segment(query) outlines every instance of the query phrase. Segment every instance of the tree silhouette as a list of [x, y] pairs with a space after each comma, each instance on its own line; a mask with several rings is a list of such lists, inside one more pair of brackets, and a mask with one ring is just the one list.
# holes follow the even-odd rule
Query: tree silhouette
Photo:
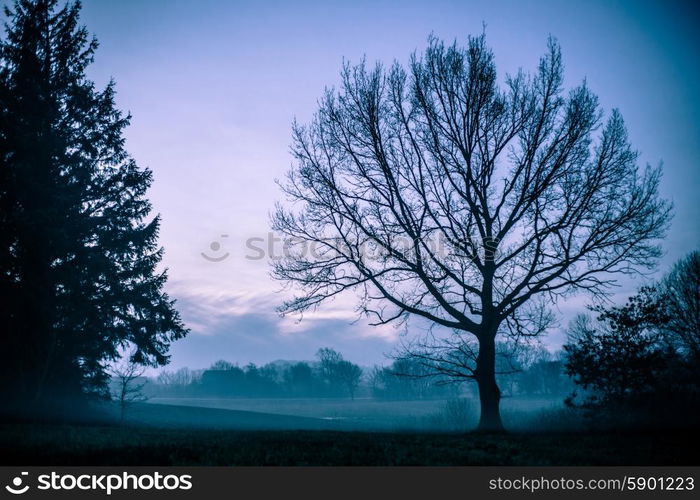
[[[666, 424], [678, 419], [672, 413], [680, 409], [687, 412], [700, 406], [700, 371], [698, 367], [698, 303], [700, 294], [698, 252], [694, 251], [676, 263], [668, 274], [655, 285], [641, 287], [623, 306], [591, 307], [598, 315], [595, 321], [584, 315], [577, 317], [570, 326], [568, 343], [564, 346], [567, 372], [586, 391], [580, 405], [599, 410], [609, 410], [625, 406], [634, 406], [638, 416], [642, 413], [663, 415]], [[579, 404], [575, 393], [568, 401], [573, 405]]]
[[19, 0], [4, 11], [9, 20], [0, 47], [0, 283], [0, 295], [8, 300], [0, 314], [4, 342], [0, 367], [0, 389], [4, 397], [36, 401], [88, 392], [107, 393], [106, 363], [119, 357], [119, 349], [134, 346], [133, 363], [161, 366], [168, 361], [168, 344], [187, 333], [169, 297], [163, 291], [167, 273], [156, 269], [164, 252], [157, 245], [159, 217], [149, 218], [151, 205], [144, 196], [153, 179], [150, 170], [139, 168], [124, 148], [123, 131], [130, 119], [115, 107], [115, 89], [112, 81], [101, 91], [84, 75], [98, 44], [79, 23], [79, 2], [59, 7], [56, 0]]
[[[656, 383], [666, 369], [667, 357], [662, 346], [662, 338], [658, 327], [665, 322], [665, 316], [655, 288], [643, 287], [637, 294], [632, 296], [624, 306], [605, 308], [599, 305], [591, 309], [598, 313], [595, 323], [586, 315], [577, 316], [569, 327], [567, 344], [563, 346], [566, 356], [566, 372], [573, 378], [574, 382], [589, 393], [581, 405], [588, 407], [617, 405], [644, 395], [652, 394]], [[573, 396], [566, 401], [572, 405], [578, 404]]]
[[695, 250], [676, 263], [671, 271], [663, 280], [660, 287], [668, 320], [665, 327], [675, 345], [688, 358], [695, 361], [695, 366], [700, 359], [700, 251]]
[[319, 361], [319, 369], [323, 380], [327, 383], [331, 393], [336, 393], [342, 388], [346, 389], [349, 395], [353, 400], [362, 377], [362, 369], [357, 365], [343, 359], [342, 354], [330, 348], [320, 348], [316, 354]]
[[535, 296], [552, 299], [581, 290], [603, 295], [618, 273], [630, 273], [640, 266], [651, 266], [660, 252], [654, 240], [664, 235], [671, 207], [657, 196], [660, 168], [637, 169], [637, 153], [631, 149], [620, 113], [615, 109], [603, 125], [598, 100], [584, 83], [565, 94], [562, 87], [562, 62], [558, 45], [552, 39], [535, 75], [520, 73], [506, 78], [504, 89], [498, 86], [493, 56], [482, 36], [470, 38], [467, 47], [447, 46], [432, 37], [423, 56], [413, 55], [407, 69], [395, 62], [391, 68], [344, 65], [340, 89], [326, 91], [309, 126], [294, 124], [292, 150], [296, 163], [281, 186], [293, 206], [278, 205], [273, 215], [273, 228], [288, 237], [288, 255], [272, 264], [274, 277], [297, 286], [299, 294], [280, 308], [284, 312], [304, 312], [349, 289], [358, 293], [361, 311], [380, 325], [416, 316], [479, 342], [475, 372], [481, 403], [480, 430], [501, 430], [500, 395], [495, 376], [496, 335], [506, 322], [526, 325]]
[[361, 381], [363, 373], [361, 367], [353, 363], [346, 360], [341, 360], [337, 365], [335, 369], [339, 382], [346, 388], [351, 399], [354, 399], [356, 391]]
[[129, 356], [110, 368], [108, 372], [112, 380], [113, 387], [111, 396], [119, 404], [120, 420], [123, 424], [125, 420], [127, 408], [134, 403], [147, 401], [147, 397], [143, 394], [143, 390], [145, 383], [142, 379], [146, 369], [141, 365], [133, 362]]

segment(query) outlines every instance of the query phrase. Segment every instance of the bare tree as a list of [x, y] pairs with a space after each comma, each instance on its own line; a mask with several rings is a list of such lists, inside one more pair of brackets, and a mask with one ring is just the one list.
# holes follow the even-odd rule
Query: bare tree
[[693, 251], [674, 265], [673, 269], [664, 279], [661, 284], [662, 299], [665, 303], [667, 319], [664, 329], [670, 334], [674, 344], [687, 356], [691, 359], [700, 360], [700, 251]]
[[319, 360], [319, 366], [322, 378], [328, 383], [331, 390], [336, 390], [340, 387], [344, 387], [348, 392], [349, 396], [353, 399], [362, 377], [363, 373], [361, 367], [344, 359], [340, 353], [330, 348], [321, 348], [317, 351], [316, 355]]
[[304, 312], [349, 289], [358, 293], [360, 310], [376, 324], [405, 321], [411, 314], [477, 341], [475, 374], [481, 401], [480, 430], [501, 430], [500, 391], [496, 382], [496, 337], [506, 323], [526, 325], [533, 298], [539, 295], [551, 300], [581, 290], [603, 295], [615, 281], [615, 274], [652, 266], [660, 251], [655, 240], [663, 235], [670, 216], [670, 205], [657, 197], [660, 168], [637, 169], [637, 153], [631, 149], [620, 112], [614, 110], [604, 125], [596, 96], [583, 84], [563, 94], [561, 51], [553, 39], [534, 76], [520, 72], [505, 79], [505, 88], [499, 88], [493, 57], [482, 36], [469, 39], [468, 47], [447, 46], [432, 37], [423, 56], [414, 55], [406, 69], [396, 62], [391, 68], [344, 65], [340, 89], [326, 91], [309, 126], [294, 125], [292, 150], [296, 163], [281, 186], [293, 205], [278, 205], [273, 215], [273, 228], [288, 237], [287, 255], [273, 264], [274, 277], [297, 286], [299, 294], [281, 307], [282, 312]]
[[319, 348], [315, 356], [318, 358], [321, 375], [323, 379], [332, 384], [334, 382], [336, 371], [336, 367], [343, 359], [342, 355], [338, 352], [331, 348]]
[[362, 379], [363, 372], [360, 366], [346, 360], [341, 360], [336, 367], [337, 376], [339, 380], [346, 388], [351, 399], [353, 399]]
[[183, 388], [190, 385], [196, 381], [198, 377], [196, 373], [186, 367], [183, 367], [176, 371], [172, 371], [164, 370], [159, 373], [156, 380], [158, 384], [171, 388]]
[[141, 381], [146, 368], [143, 365], [136, 363], [129, 356], [122, 359], [109, 370], [113, 383], [112, 397], [118, 402], [120, 410], [120, 420], [123, 422], [125, 418], [127, 407], [133, 403], [144, 401], [148, 398], [142, 393], [145, 382]]

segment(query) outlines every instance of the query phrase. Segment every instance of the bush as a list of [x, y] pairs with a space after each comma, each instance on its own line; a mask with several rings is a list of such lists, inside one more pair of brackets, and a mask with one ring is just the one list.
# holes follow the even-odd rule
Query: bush
[[471, 430], [476, 426], [477, 420], [477, 413], [471, 400], [467, 398], [457, 398], [446, 401], [441, 411], [426, 418], [426, 425], [429, 429], [447, 432], [465, 432]]

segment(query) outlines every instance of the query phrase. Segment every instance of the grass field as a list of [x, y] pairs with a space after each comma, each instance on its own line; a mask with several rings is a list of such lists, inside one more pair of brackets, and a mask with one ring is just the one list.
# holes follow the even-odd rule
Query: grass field
[[[351, 400], [346, 398], [292, 398], [276, 399], [254, 398], [152, 398], [148, 404], [181, 406], [261, 413], [289, 417], [323, 420], [326, 428], [349, 430], [388, 431], [466, 431], [477, 426], [478, 402], [468, 398], [458, 400], [380, 400], [367, 398]], [[502, 404], [504, 420], [508, 428], [521, 428], [523, 421], [533, 419], [539, 412], [563, 407], [560, 399], [505, 398]], [[306, 423], [300, 428], [309, 428], [312, 422], [308, 420], [297, 424]], [[319, 421], [312, 428], [324, 427]]]
[[[529, 432], [519, 431], [497, 435], [463, 432], [436, 432], [437, 428], [449, 428], [454, 419], [463, 419], [470, 409], [468, 404], [452, 408], [443, 401], [420, 401], [411, 406], [403, 402], [387, 402], [327, 400], [310, 408], [310, 401], [217, 400], [218, 409], [189, 405], [139, 404], [130, 409], [128, 421], [119, 425], [109, 412], [91, 423], [7, 422], [0, 424], [0, 460], [3, 465], [364, 465], [697, 465], [700, 461], [692, 444], [697, 436], [679, 432], [563, 432], [561, 424], [567, 417], [559, 410], [545, 410], [541, 403], [511, 402], [506, 421], [512, 429], [529, 428]], [[359, 427], [381, 427], [408, 413], [425, 427], [396, 431], [368, 431]], [[351, 419], [353, 415], [368, 418], [361, 426]], [[274, 405], [280, 410], [296, 414], [269, 413]], [[330, 415], [346, 418], [324, 418]]]
[[514, 433], [505, 435], [428, 433], [382, 433], [319, 431], [241, 431], [94, 425], [23, 424], [0, 424], [0, 460], [3, 465], [245, 465], [593, 465], [697, 465], [700, 461], [691, 444], [694, 437], [679, 433], [655, 434]]

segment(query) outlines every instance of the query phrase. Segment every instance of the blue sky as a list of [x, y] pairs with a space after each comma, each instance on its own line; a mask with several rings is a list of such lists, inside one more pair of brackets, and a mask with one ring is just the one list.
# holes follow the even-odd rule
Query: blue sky
[[[149, 196], [163, 219], [161, 238], [170, 275], [169, 289], [193, 333], [173, 346], [172, 366], [202, 368], [221, 358], [240, 363], [312, 358], [319, 346], [334, 346], [350, 359], [366, 365], [381, 362], [394, 347], [399, 331], [390, 328], [372, 328], [355, 318], [353, 296], [343, 297], [302, 320], [278, 317], [274, 310], [285, 294], [270, 278], [267, 260], [248, 260], [247, 238], [268, 238], [268, 213], [281, 196], [273, 180], [283, 177], [290, 164], [290, 126], [294, 117], [303, 122], [309, 119], [324, 88], [336, 84], [343, 58], [356, 62], [364, 55], [370, 61], [406, 61], [412, 51], [423, 48], [429, 33], [450, 41], [464, 42], [469, 34], [480, 34], [483, 23], [501, 76], [520, 68], [533, 71], [551, 33], [559, 40], [563, 50], [567, 85], [576, 85], [585, 77], [606, 111], [618, 106], [627, 123], [632, 144], [641, 152], [641, 163], [665, 164], [662, 194], [675, 202], [675, 220], [664, 246], [662, 269], [687, 252], [700, 246], [698, 188], [700, 177], [700, 96], [700, 38], [694, 28], [699, 18], [691, 2], [598, 1], [566, 2], [535, 1], [311, 2], [124, 0], [117, 2], [85, 0], [82, 19], [101, 44], [89, 75], [101, 86], [112, 76], [117, 81], [117, 104], [134, 115], [127, 133], [127, 148], [140, 165], [152, 168], [156, 179]], [[564, 320], [586, 302], [584, 296], [558, 306]], [[563, 338], [556, 330], [547, 341], [555, 349]], [[229, 255], [220, 262], [206, 261], [202, 253], [214, 258]], [[621, 296], [630, 291], [629, 283], [619, 291]]]

